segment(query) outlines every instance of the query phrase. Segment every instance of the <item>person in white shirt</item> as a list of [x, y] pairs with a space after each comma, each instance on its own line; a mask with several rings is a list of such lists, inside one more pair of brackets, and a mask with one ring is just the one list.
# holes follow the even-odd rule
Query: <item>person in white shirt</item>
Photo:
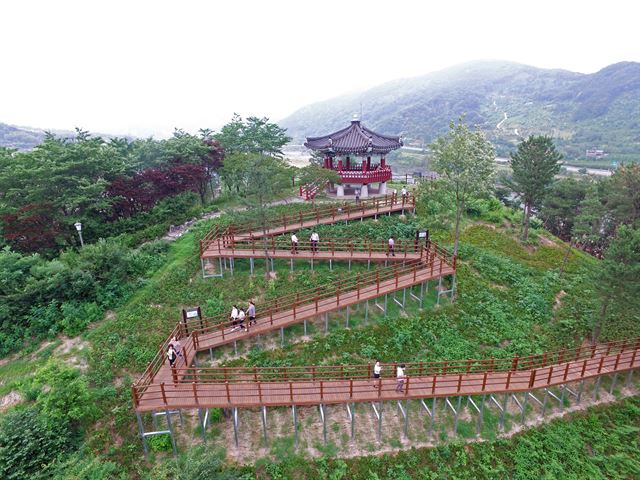
[[319, 240], [319, 235], [317, 232], [313, 232], [311, 235], [310, 239], [312, 252], [315, 253], [317, 252], [317, 248]]
[[239, 327], [240, 329], [244, 329], [244, 331], [248, 331], [247, 326], [246, 328], [245, 321], [246, 315], [243, 309], [240, 309], [238, 315], [238, 319]]
[[374, 380], [373, 385], [375, 389], [378, 383], [379, 386], [381, 382], [380, 378], [382, 368], [379, 360], [376, 360], [373, 370], [373, 378]]
[[395, 241], [393, 237], [390, 237], [388, 241], [388, 248], [387, 257], [390, 253], [393, 256], [395, 256], [395, 251], [394, 249], [395, 245]]
[[181, 344], [177, 338], [176, 336], [173, 336], [171, 341], [169, 343], [173, 348], [177, 356], [182, 356], [182, 348]]
[[238, 309], [236, 305], [233, 305], [230, 318], [231, 319], [231, 323], [235, 330], [239, 313]]
[[405, 375], [404, 370], [405, 368], [405, 364], [401, 364], [401, 365], [397, 367], [397, 385], [395, 391], [398, 392], [402, 392], [403, 390], [405, 379]]
[[294, 234], [291, 235], [291, 248], [292, 254], [297, 254], [298, 241], [298, 237]]
[[408, 194], [406, 187], [403, 187], [401, 191], [402, 197], [403, 204], [406, 201]]

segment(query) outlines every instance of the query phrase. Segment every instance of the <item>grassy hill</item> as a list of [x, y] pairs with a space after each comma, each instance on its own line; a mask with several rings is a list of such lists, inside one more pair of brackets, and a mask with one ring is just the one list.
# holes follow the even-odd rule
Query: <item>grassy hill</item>
[[363, 123], [384, 133], [405, 135], [408, 144], [419, 146], [430, 143], [447, 130], [449, 121], [465, 114], [467, 122], [483, 129], [497, 146], [499, 155], [504, 155], [516, 145], [520, 137], [532, 134], [545, 134], [553, 137], [567, 158], [583, 157], [587, 148], [605, 149], [610, 159], [629, 160], [640, 157], [640, 63], [626, 62], [611, 65], [593, 74], [583, 74], [561, 70], [547, 70], [510, 62], [484, 61], [467, 63], [419, 77], [397, 80], [357, 93], [343, 96], [307, 106], [279, 122], [296, 141], [344, 127], [354, 112], [359, 112], [362, 103]]
[[[221, 279], [202, 279], [198, 257], [198, 241], [213, 224], [247, 223], [256, 212], [229, 212], [218, 218], [201, 222], [174, 243], [140, 279], [139, 288], [125, 305], [118, 307], [75, 342], [64, 340], [0, 366], [0, 394], [19, 392], [22, 403], [50, 408], [55, 394], [83, 421], [83, 443], [54, 466], [58, 478], [214, 478], [244, 479], [335, 478], [437, 478], [445, 476], [460, 478], [623, 478], [639, 471], [636, 449], [638, 399], [633, 399], [574, 418], [576, 422], [558, 421], [539, 430], [534, 429], [515, 437], [495, 440], [496, 417], [488, 415], [484, 435], [490, 440], [480, 444], [444, 443], [448, 435], [444, 423], [438, 433], [439, 447], [377, 457], [377, 450], [401, 451], [399, 428], [392, 420], [393, 408], [389, 408], [381, 446], [373, 445], [366, 406], [358, 406], [357, 453], [337, 421], [344, 412], [331, 411], [328, 446], [322, 446], [314, 428], [317, 411], [307, 410], [301, 423], [302, 448], [293, 451], [290, 412], [285, 409], [269, 409], [269, 427], [276, 433], [271, 444], [261, 445], [260, 420], [251, 411], [241, 412], [242, 445], [253, 447], [234, 451], [230, 421], [217, 414], [207, 436], [207, 450], [196, 448], [202, 443], [191, 411], [179, 433], [180, 463], [173, 462], [167, 437], [152, 441], [152, 462], [144, 463], [131, 405], [130, 384], [147, 364], [185, 306], [201, 305], [206, 316], [229, 311], [231, 305], [255, 296], [267, 300], [318, 285], [333, 285], [339, 275], [353, 275], [367, 266], [354, 264], [350, 274], [344, 265], [317, 264], [312, 272], [302, 260], [291, 273], [288, 262], [276, 262], [277, 278], [266, 280], [261, 269], [252, 278], [248, 265], [238, 260], [235, 274]], [[581, 345], [599, 308], [590, 275], [598, 261], [574, 249], [565, 275], [559, 278], [558, 269], [567, 247], [542, 229], [534, 229], [531, 242], [525, 245], [518, 240], [520, 214], [492, 201], [474, 205], [463, 227], [458, 275], [459, 295], [456, 303], [434, 307], [434, 289], [423, 311], [414, 302], [403, 312], [392, 302], [387, 314], [371, 314], [365, 326], [362, 309], [351, 311], [350, 328], [344, 328], [344, 313], [331, 314], [329, 334], [324, 335], [322, 325], [309, 324], [309, 337], [302, 341], [302, 325], [287, 328], [284, 345], [277, 332], [261, 340], [262, 344], [241, 342], [237, 356], [231, 346], [215, 350], [213, 360], [217, 365], [250, 366], [363, 363], [378, 356], [385, 362], [501, 357]], [[322, 238], [411, 238], [416, 229], [428, 226], [428, 217], [419, 208], [417, 217], [390, 217], [317, 228]], [[67, 389], [41, 385], [44, 373], [61, 365], [80, 369], [74, 382], [82, 397], [62, 397]], [[603, 340], [635, 335], [640, 327], [632, 322], [603, 331]], [[475, 425], [472, 419], [462, 419], [460, 442], [473, 439]], [[434, 229], [431, 234], [444, 245], [451, 244], [451, 231]], [[305, 204], [274, 207], [273, 215], [310, 208]], [[418, 407], [414, 407], [413, 441], [420, 442]], [[189, 476], [189, 472], [206, 472], [210, 477]], [[559, 441], [568, 454], [557, 455]], [[338, 457], [356, 454], [363, 457], [343, 460]], [[235, 466], [234, 461], [256, 465]], [[311, 460], [309, 454], [324, 456]], [[202, 363], [211, 361], [205, 354]]]

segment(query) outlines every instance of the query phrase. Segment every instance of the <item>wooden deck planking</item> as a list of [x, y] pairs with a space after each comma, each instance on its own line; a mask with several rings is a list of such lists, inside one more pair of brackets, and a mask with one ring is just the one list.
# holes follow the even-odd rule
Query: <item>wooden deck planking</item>
[[[616, 372], [623, 372], [640, 367], [640, 357], [637, 350], [629, 350], [619, 356], [617, 369], [613, 368], [618, 355], [599, 355], [587, 360], [587, 368], [582, 376], [584, 359], [566, 363], [553, 365], [554, 370], [563, 374], [552, 376], [551, 381], [547, 383], [550, 366], [537, 369], [536, 382], [530, 387], [531, 370], [516, 371], [511, 373], [509, 389], [507, 383], [508, 372], [487, 372], [487, 381], [483, 390], [484, 373], [464, 375], [447, 375], [436, 377], [436, 388], [433, 392], [433, 376], [421, 376], [409, 377], [409, 392], [395, 393], [396, 380], [392, 378], [383, 378], [381, 391], [373, 387], [373, 379], [363, 379], [353, 380], [353, 396], [350, 391], [351, 379], [323, 381], [323, 394], [320, 393], [320, 381], [276, 382], [260, 382], [260, 388], [255, 382], [229, 383], [229, 397], [227, 397], [227, 384], [196, 384], [197, 400], [191, 383], [165, 384], [167, 403], [163, 402], [160, 394], [155, 391], [142, 396], [136, 410], [143, 411], [184, 408], [242, 407], [335, 404], [357, 402], [370, 402], [481, 394], [517, 393], [574, 382]], [[565, 381], [564, 372], [568, 363], [570, 372]], [[601, 359], [607, 367], [598, 372]]]

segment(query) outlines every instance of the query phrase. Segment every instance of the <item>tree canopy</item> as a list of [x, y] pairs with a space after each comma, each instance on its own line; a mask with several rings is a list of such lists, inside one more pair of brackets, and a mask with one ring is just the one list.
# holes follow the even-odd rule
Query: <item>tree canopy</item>
[[432, 166], [446, 186], [454, 195], [456, 208], [454, 254], [457, 254], [459, 239], [459, 225], [466, 204], [470, 199], [488, 194], [493, 187], [495, 152], [493, 145], [485, 139], [484, 134], [479, 131], [470, 131], [461, 118], [458, 124], [451, 121], [448, 134], [437, 139], [430, 147], [433, 153]]
[[513, 173], [511, 184], [514, 191], [519, 194], [524, 205], [523, 238], [526, 242], [528, 236], [530, 219], [532, 208], [539, 206], [546, 193], [560, 170], [562, 156], [556, 149], [551, 138], [544, 136], [531, 136], [519, 144], [516, 152], [511, 152], [511, 166]]
[[256, 153], [273, 156], [283, 157], [282, 147], [292, 139], [286, 135], [286, 129], [280, 127], [276, 124], [269, 122], [269, 119], [265, 117], [261, 118], [251, 116], [244, 120], [239, 114], [234, 114], [231, 121], [222, 127], [219, 133], [215, 134], [214, 138], [220, 142], [227, 153], [231, 154], [238, 153]]

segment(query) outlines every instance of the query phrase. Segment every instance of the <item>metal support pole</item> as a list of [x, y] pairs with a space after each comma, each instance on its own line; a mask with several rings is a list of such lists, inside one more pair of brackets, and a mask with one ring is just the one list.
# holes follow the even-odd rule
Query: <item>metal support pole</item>
[[223, 266], [223, 259], [221, 258], [219, 258], [219, 267], [220, 275], [219, 275], [222, 279], [224, 271]]
[[367, 298], [367, 300], [365, 303], [365, 315], [364, 320], [366, 325], [368, 322], [369, 305], [369, 301]]
[[327, 438], [326, 419], [325, 408], [323, 404], [319, 404], [319, 410], [323, 428], [323, 439], [325, 446], [327, 443]]
[[177, 457], [177, 449], [176, 445], [174, 432], [173, 429], [172, 422], [169, 410], [165, 410], [166, 414], [167, 423], [170, 434], [173, 449], [174, 457]]
[[378, 427], [377, 430], [377, 441], [380, 442], [381, 440], [381, 432], [382, 420], [383, 408], [383, 404], [381, 401], [379, 404]]
[[271, 258], [271, 272], [275, 272], [274, 265], [274, 260], [272, 256]]
[[461, 404], [462, 396], [459, 396], [458, 399], [456, 411], [455, 415], [455, 419], [454, 434], [457, 435], [458, 423], [460, 410], [461, 408]]
[[137, 421], [139, 430], [139, 434], [142, 440], [145, 458], [149, 457], [148, 456], [148, 445], [146, 439], [142, 420], [140, 412], [136, 412]]
[[234, 272], [234, 258], [230, 258], [229, 260], [229, 264], [232, 277], [233, 276]]
[[266, 445], [268, 444], [267, 425], [267, 407], [262, 405], [261, 410], [261, 417], [263, 429], [264, 440]]
[[290, 270], [292, 273], [294, 269], [293, 268], [293, 258], [291, 258], [290, 261]]
[[351, 404], [347, 404], [347, 410], [350, 421], [351, 427], [350, 435], [350, 439], [352, 442], [355, 438], [355, 403]]
[[439, 305], [440, 301], [441, 292], [442, 282], [442, 277], [439, 277], [439, 280], [437, 290], [437, 305]]
[[295, 440], [295, 448], [297, 449], [299, 444], [298, 431], [297, 415], [296, 406], [292, 404], [292, 413], [294, 426]]
[[304, 336], [307, 336], [307, 322], [306, 318], [303, 322], [304, 328]]
[[329, 322], [329, 316], [328, 312], [324, 314], [325, 318], [325, 334], [328, 334]]
[[598, 397], [598, 394], [601, 382], [601, 376], [598, 376], [597, 378], [593, 396], [593, 400], [594, 402], [597, 401]]
[[542, 408], [542, 412], [541, 414], [543, 418], [545, 416], [547, 404], [548, 400], [549, 392], [547, 388], [545, 388], [544, 391], [543, 403]]
[[332, 259], [329, 259], [329, 263], [330, 271], [332, 271]]
[[347, 304], [346, 311], [346, 328], [349, 328], [350, 309], [350, 308]]
[[612, 381], [609, 392], [611, 396], [612, 395], [615, 388], [617, 380], [617, 371], [613, 376]]
[[207, 444], [206, 443], [206, 433], [203, 415], [202, 413], [202, 409], [198, 409], [199, 424], [200, 424], [203, 443]]
[[210, 360], [212, 363], [214, 359], [213, 352], [213, 348], [211, 348], [209, 349], [210, 355]]
[[387, 311], [388, 295], [389, 294], [385, 294], [384, 308], [384, 312], [386, 316]]
[[581, 398], [584, 386], [584, 381], [583, 379], [580, 383], [580, 385], [577, 396], [577, 404], [580, 404], [581, 400]]
[[478, 428], [478, 435], [481, 435], [484, 419], [485, 405], [486, 395], [483, 395], [481, 401], [480, 412]]
[[232, 410], [233, 422], [234, 433], [234, 437], [236, 448], [240, 447], [239, 446], [238, 429], [238, 408], [234, 407]]
[[525, 392], [524, 397], [524, 399], [522, 405], [522, 411], [521, 422], [524, 426], [525, 423], [526, 415], [527, 404], [528, 400], [528, 392]]
[[254, 273], [254, 258], [250, 257], [252, 258], [249, 258], [250, 264], [250, 274], [253, 275]]
[[425, 284], [423, 281], [420, 285], [420, 307], [422, 310], [423, 306], [423, 291]]
[[505, 427], [505, 417], [507, 409], [508, 404], [509, 394], [505, 392], [502, 405], [502, 410], [500, 420], [500, 425], [504, 433]]
[[627, 376], [626, 383], [626, 388], [630, 388], [631, 382], [632, 380], [633, 370], [630, 370]]
[[433, 438], [434, 427], [434, 423], [436, 419], [437, 403], [437, 397], [434, 397], [432, 403], [431, 418], [429, 426], [429, 430], [428, 435], [431, 438]]
[[238, 354], [237, 346], [237, 342], [235, 339], [234, 342], [234, 352], [237, 357]]
[[281, 338], [281, 346], [284, 347], [284, 327], [282, 327], [280, 328]]

